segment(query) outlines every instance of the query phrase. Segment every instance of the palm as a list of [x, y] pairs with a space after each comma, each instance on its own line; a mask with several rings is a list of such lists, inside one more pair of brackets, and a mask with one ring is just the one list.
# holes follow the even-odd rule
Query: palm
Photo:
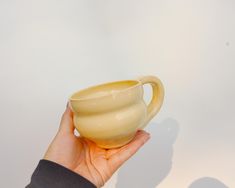
[[82, 138], [78, 138], [79, 141], [82, 146], [81, 151], [80, 149], [78, 157], [79, 156], [76, 161], [76, 165], [74, 165], [73, 170], [74, 171], [90, 180], [92, 182], [97, 182], [94, 184], [102, 186], [111, 176], [117, 168], [114, 168], [114, 166], [112, 158], [109, 158], [110, 154], [111, 151], [115, 151], [115, 149], [111, 150], [106, 150], [98, 147], [92, 142], [88, 140]]
[[44, 159], [50, 160], [62, 165], [86, 178], [98, 187], [101, 187], [112, 175], [120, 166], [123, 163], [133, 155], [145, 142], [149, 137], [147, 133], [143, 131], [139, 131], [134, 139], [128, 144], [120, 148], [114, 149], [103, 149], [99, 147], [94, 143], [84, 138], [75, 136], [73, 132], [74, 132], [74, 127], [72, 121], [72, 114], [70, 110], [66, 110], [61, 122], [61, 126], [59, 131], [49, 148], [45, 155]]

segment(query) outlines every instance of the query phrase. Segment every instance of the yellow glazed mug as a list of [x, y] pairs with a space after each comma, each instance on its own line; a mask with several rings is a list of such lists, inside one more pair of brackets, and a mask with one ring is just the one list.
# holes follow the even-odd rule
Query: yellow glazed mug
[[[146, 125], [160, 109], [163, 102], [164, 94], [164, 89], [162, 83], [157, 77], [151, 76], [145, 76], [136, 80], [126, 80], [107, 83], [91, 87], [77, 92], [72, 95], [69, 100], [70, 102], [70, 106], [74, 114], [73, 118], [74, 124], [81, 136], [89, 139], [94, 142], [99, 146], [103, 148], [114, 148], [122, 146], [131, 141], [138, 129], [143, 129]], [[151, 101], [149, 105], [146, 104], [143, 98], [143, 84], [151, 84], [153, 93]]]

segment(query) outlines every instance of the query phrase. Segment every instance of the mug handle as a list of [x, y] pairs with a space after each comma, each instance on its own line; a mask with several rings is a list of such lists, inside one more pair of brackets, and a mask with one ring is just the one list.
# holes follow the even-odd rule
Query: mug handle
[[142, 85], [147, 84], [151, 84], [152, 88], [152, 98], [148, 106], [147, 107], [147, 115], [146, 119], [144, 123], [140, 128], [141, 129], [143, 129], [152, 118], [157, 114], [161, 107], [163, 102], [164, 96], [164, 88], [162, 82], [157, 77], [153, 76], [144, 76], [138, 79], [141, 83]]

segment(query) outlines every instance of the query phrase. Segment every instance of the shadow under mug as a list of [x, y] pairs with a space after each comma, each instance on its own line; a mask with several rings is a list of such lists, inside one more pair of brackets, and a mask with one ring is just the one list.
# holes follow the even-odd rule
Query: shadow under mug
[[[71, 109], [74, 115], [73, 118], [74, 124], [80, 135], [96, 143], [99, 147], [106, 148], [114, 148], [122, 146], [126, 144], [132, 140], [138, 130], [143, 129], [151, 119], [155, 116], [162, 106], [164, 95], [164, 89], [161, 81], [156, 76], [144, 76], [136, 80], [126, 80], [106, 83], [94, 86], [77, 92], [71, 95], [69, 99]], [[151, 84], [153, 93], [151, 101], [149, 105], [146, 105], [143, 96], [144, 91], [143, 86], [145, 84]]]

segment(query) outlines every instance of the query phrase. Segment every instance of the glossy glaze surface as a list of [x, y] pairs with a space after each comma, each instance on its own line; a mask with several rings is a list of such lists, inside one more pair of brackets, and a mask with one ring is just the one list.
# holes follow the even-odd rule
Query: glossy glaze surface
[[[115, 148], [126, 144], [132, 139], [138, 129], [142, 129], [152, 118], [159, 110], [163, 101], [164, 92], [162, 84], [158, 78], [151, 76], [147, 76], [136, 80], [128, 80], [108, 83], [88, 88], [75, 93], [70, 98], [70, 105], [74, 115], [74, 124], [80, 135], [85, 137], [93, 141], [102, 148]], [[152, 84], [153, 90], [153, 97], [148, 107], [143, 99], [143, 85], [148, 83]]]

